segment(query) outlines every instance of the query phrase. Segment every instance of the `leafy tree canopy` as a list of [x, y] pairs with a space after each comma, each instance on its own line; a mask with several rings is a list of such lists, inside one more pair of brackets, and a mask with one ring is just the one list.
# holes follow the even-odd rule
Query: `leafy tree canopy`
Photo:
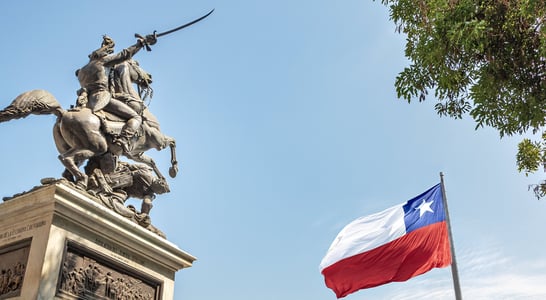
[[[543, 129], [546, 122], [546, 1], [542, 0], [381, 0], [389, 9], [391, 19], [395, 22], [397, 31], [407, 36], [405, 54], [411, 63], [396, 78], [395, 86], [398, 96], [410, 102], [416, 99], [423, 102], [433, 90], [436, 102], [435, 109], [439, 115], [459, 118], [468, 113], [476, 122], [476, 128], [490, 126], [498, 130], [501, 136], [519, 134], [531, 131], [535, 133]], [[544, 161], [546, 140], [535, 141], [525, 140], [520, 144], [517, 160], [519, 171], [534, 172]]]

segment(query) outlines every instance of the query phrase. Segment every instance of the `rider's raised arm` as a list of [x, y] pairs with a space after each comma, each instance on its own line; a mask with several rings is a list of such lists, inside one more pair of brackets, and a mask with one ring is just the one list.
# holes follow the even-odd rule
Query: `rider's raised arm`
[[138, 42], [131, 46], [122, 50], [118, 53], [107, 56], [104, 58], [104, 62], [106, 66], [113, 66], [120, 63], [130, 59], [131, 58], [143, 47], [143, 45], [139, 40]]
[[153, 45], [158, 41], [154, 35], [148, 35], [144, 38], [139, 37], [136, 44], [124, 49], [118, 53], [110, 55], [104, 58], [105, 65], [112, 66], [118, 64], [131, 58], [144, 46], [149, 47], [149, 45]]

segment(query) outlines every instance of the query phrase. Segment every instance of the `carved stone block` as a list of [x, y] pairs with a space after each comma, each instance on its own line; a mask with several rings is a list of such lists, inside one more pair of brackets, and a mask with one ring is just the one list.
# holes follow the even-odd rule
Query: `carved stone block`
[[106, 208], [89, 195], [61, 182], [55, 182], [18, 195], [0, 204], [0, 299], [48, 299], [151, 300], [172, 300], [174, 296], [174, 278], [177, 271], [191, 266], [195, 258], [160, 236]]
[[103, 255], [95, 251], [77, 243], [68, 241], [63, 260], [61, 270], [59, 275], [57, 296], [67, 299], [87, 299], [91, 300], [98, 299], [112, 300], [123, 299], [134, 299], [159, 300], [161, 286], [162, 282], [143, 273], [115, 262]]
[[7, 299], [13, 297], [19, 296], [22, 288], [26, 268], [29, 254], [31, 239], [25, 239], [25, 240], [0, 248], [0, 299]]

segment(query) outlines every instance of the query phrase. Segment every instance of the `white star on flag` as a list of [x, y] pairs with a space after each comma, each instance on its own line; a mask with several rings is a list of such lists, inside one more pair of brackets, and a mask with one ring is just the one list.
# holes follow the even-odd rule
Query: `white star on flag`
[[420, 213], [420, 217], [422, 217], [424, 213], [428, 211], [429, 212], [434, 213], [430, 206], [435, 201], [427, 202], [424, 198], [422, 202], [418, 207], [414, 208], [417, 210], [418, 209], [420, 210], [419, 215]]

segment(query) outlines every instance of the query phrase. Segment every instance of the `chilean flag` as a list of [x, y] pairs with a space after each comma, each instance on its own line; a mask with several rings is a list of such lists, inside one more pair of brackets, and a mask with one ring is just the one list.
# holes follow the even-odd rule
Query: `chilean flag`
[[445, 267], [451, 264], [451, 257], [449, 239], [443, 202], [441, 185], [438, 184], [420, 195], [408, 201], [375, 214], [358, 218], [343, 228], [331, 245], [319, 268], [325, 279], [326, 286], [332, 289], [338, 298], [342, 298], [355, 291], [397, 281], [404, 281], [435, 268]]

